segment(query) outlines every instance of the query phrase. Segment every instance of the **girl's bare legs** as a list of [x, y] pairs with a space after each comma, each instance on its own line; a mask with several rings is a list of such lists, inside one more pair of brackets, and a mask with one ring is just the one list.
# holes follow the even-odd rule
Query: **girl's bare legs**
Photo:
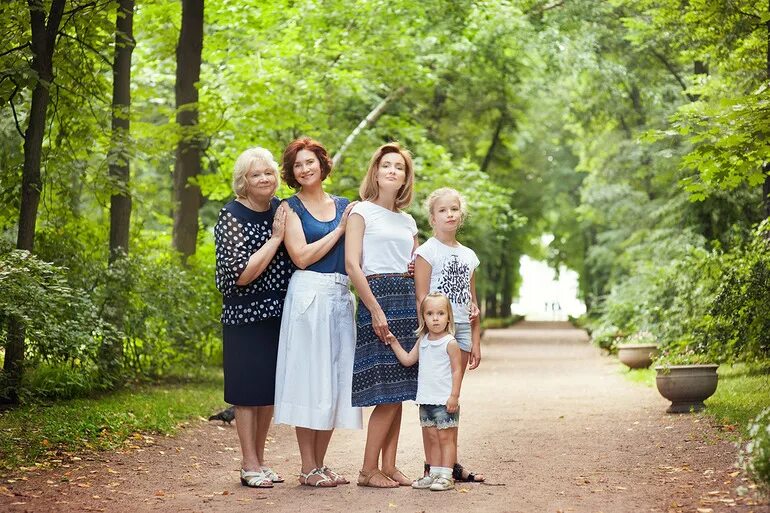
[[242, 459], [242, 469], [248, 471], [257, 471], [261, 469], [261, 466], [257, 451], [257, 445], [258, 407], [235, 406], [235, 413], [236, 429], [241, 447]]
[[437, 432], [440, 446], [441, 460], [440, 466], [452, 469], [452, 468], [457, 460], [457, 448], [455, 444], [457, 435], [457, 428], [447, 428], [445, 429], [437, 429]]
[[425, 452], [426, 463], [432, 466], [441, 466], [441, 452], [438, 434], [438, 429], [434, 426], [432, 427], [423, 427], [422, 429], [423, 441]]
[[[378, 469], [380, 452], [383, 452], [383, 459], [385, 462], [385, 447], [390, 434], [390, 430], [396, 416], [398, 416], [400, 426], [401, 403], [390, 403], [376, 405], [369, 419], [362, 472], [364, 474], [369, 474]], [[375, 486], [388, 487], [396, 487], [399, 485], [389, 479], [376, 475], [371, 478], [370, 483]]]
[[[463, 378], [468, 366], [468, 362], [470, 358], [470, 352], [461, 351], [462, 365], [462, 373]], [[454, 428], [455, 434], [455, 450], [457, 453], [459, 445], [458, 434], [457, 435], [458, 430]], [[476, 478], [478, 482], [484, 481], [484, 474], [475, 474]], [[452, 468], [457, 461], [455, 461], [449, 466]], [[467, 475], [467, 470], [463, 473]]]
[[257, 460], [260, 466], [267, 466], [264, 452], [267, 437], [273, 414], [274, 407], [272, 405], [268, 406], [264, 406], [256, 407], [256, 432], [255, 443]]

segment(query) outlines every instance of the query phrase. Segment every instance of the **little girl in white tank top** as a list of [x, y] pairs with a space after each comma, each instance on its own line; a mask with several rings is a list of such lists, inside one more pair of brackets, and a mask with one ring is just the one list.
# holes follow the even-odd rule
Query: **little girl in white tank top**
[[451, 304], [446, 296], [440, 293], [431, 293], [426, 296], [420, 306], [418, 341], [409, 353], [404, 350], [397, 339], [391, 336], [387, 341], [402, 365], [411, 367], [419, 360], [417, 396], [415, 402], [420, 405], [420, 419], [426, 451], [426, 462], [431, 466], [428, 475], [412, 483], [412, 488], [439, 491], [454, 489], [452, 470], [456, 460], [456, 435], [459, 422], [459, 397], [463, 372], [460, 348], [454, 337], [454, 323]]

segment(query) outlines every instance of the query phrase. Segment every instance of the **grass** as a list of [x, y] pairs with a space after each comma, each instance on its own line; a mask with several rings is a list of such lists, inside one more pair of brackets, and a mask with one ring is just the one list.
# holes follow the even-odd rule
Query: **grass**
[[221, 376], [193, 382], [139, 386], [96, 397], [60, 401], [53, 404], [28, 404], [0, 413], [0, 475], [29, 467], [61, 462], [80, 452], [111, 449], [126, 444], [128, 440], [143, 439], [141, 433], [164, 434], [174, 432], [180, 423], [195, 417], [204, 416], [223, 406], [222, 391]]
[[[719, 382], [717, 390], [713, 396], [705, 401], [707, 407], [705, 413], [712, 417], [721, 424], [730, 425], [735, 425], [745, 438], [749, 423], [765, 408], [770, 407], [770, 373], [766, 370], [756, 369], [744, 364], [728, 365], [723, 364], [718, 368]], [[619, 366], [624, 369], [622, 373], [630, 380], [654, 388], [656, 372], [652, 369], [626, 370], [625, 366]]]

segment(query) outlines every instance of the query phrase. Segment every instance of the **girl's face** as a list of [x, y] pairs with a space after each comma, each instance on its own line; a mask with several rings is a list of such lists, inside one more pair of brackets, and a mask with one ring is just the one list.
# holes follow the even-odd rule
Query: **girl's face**
[[247, 184], [247, 194], [252, 196], [256, 199], [271, 199], [276, 190], [278, 182], [276, 172], [267, 163], [258, 160], [252, 166], [245, 176]]
[[303, 149], [298, 152], [294, 161], [293, 170], [294, 176], [298, 183], [303, 187], [316, 184], [321, 182], [321, 166], [317, 156], [313, 151]]
[[436, 199], [433, 205], [430, 222], [436, 232], [456, 232], [460, 225], [462, 220], [462, 211], [459, 199], [455, 196], [451, 194], [447, 194]]
[[385, 154], [381, 159], [378, 166], [376, 178], [378, 186], [389, 190], [397, 190], [406, 183], [406, 164], [402, 155], [398, 153], [393, 152]]
[[442, 298], [429, 298], [424, 299], [423, 310], [423, 320], [430, 333], [435, 334], [440, 334], [446, 332], [448, 324], [448, 315], [447, 301]]

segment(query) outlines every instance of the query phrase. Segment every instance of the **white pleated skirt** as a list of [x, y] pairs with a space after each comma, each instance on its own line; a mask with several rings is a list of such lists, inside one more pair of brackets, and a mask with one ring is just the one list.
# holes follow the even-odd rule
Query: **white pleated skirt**
[[285, 300], [281, 325], [276, 370], [274, 423], [327, 431], [336, 428], [362, 429], [362, 409], [351, 406], [353, 362], [356, 340], [354, 318], [354, 304], [347, 275], [299, 270], [292, 275]]

